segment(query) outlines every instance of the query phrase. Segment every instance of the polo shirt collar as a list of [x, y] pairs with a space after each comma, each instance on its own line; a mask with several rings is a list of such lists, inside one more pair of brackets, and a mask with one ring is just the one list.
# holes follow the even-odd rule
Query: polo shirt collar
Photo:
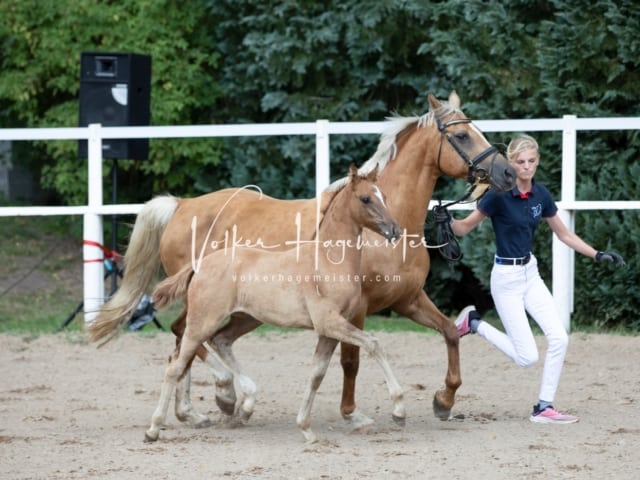
[[535, 179], [532, 179], [532, 186], [530, 191], [524, 193], [520, 192], [516, 184], [511, 190], [511, 193], [513, 197], [518, 197], [524, 199], [528, 198], [530, 196], [535, 195]]

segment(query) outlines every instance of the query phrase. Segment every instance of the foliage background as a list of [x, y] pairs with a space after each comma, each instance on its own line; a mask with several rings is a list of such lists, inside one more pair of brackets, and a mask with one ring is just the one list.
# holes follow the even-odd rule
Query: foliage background
[[[497, 2], [493, 1], [357, 0], [292, 2], [255, 0], [85, 0], [23, 0], [19, 2], [0, 2], [0, 127], [76, 126], [78, 113], [79, 61], [81, 51], [128, 51], [152, 55], [152, 121], [153, 125], [311, 121], [322, 117], [335, 121], [378, 121], [393, 112], [410, 115], [424, 113], [428, 91], [443, 99], [455, 88], [461, 96], [465, 112], [474, 119], [556, 118], [568, 113], [591, 118], [640, 115], [640, 8], [632, 1], [597, 0], [588, 4], [575, 0]], [[165, 190], [185, 197], [233, 185], [257, 183], [270, 195], [286, 198], [312, 196], [315, 146], [309, 137], [286, 138], [151, 140], [150, 160], [120, 162], [120, 201], [139, 202]], [[625, 256], [628, 266], [618, 270], [582, 257], [576, 257], [575, 323], [640, 330], [636, 248], [640, 225], [637, 211], [578, 212], [575, 230], [598, 249], [615, 249]], [[640, 131], [621, 132], [587, 132], [578, 134], [577, 199], [619, 200], [640, 198], [638, 186]], [[461, 240], [465, 257], [453, 274], [436, 256], [426, 288], [444, 312], [453, 312], [472, 298], [486, 310], [493, 237], [487, 222], [477, 231]], [[75, 142], [49, 142], [16, 147], [14, 160], [29, 166], [62, 204], [84, 204], [86, 165], [77, 158]], [[350, 162], [363, 163], [374, 150], [377, 140], [366, 136], [332, 136], [332, 171], [339, 175]], [[539, 132], [543, 161], [537, 177], [560, 199], [560, 134]], [[534, 247], [545, 279], [550, 280], [550, 230], [543, 225]], [[435, 196], [447, 197], [461, 191], [463, 186], [443, 177]], [[515, 131], [488, 136], [493, 143], [507, 143]]]

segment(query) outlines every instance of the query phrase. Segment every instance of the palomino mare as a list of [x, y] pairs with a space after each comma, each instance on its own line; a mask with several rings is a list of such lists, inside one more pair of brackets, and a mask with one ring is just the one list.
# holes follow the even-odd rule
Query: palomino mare
[[[251, 247], [238, 248], [230, 255], [222, 249], [205, 257], [196, 272], [190, 264], [157, 286], [153, 294], [154, 302], [161, 307], [188, 293], [186, 324], [180, 343], [171, 357], [167, 367], [159, 402], [145, 436], [146, 441], [155, 441], [165, 420], [171, 393], [178, 379], [189, 366], [201, 344], [214, 336], [231, 313], [242, 312], [258, 321], [284, 327], [315, 329], [318, 335], [311, 376], [297, 418], [297, 423], [308, 443], [317, 440], [310, 427], [310, 414], [314, 397], [324, 377], [338, 341], [350, 343], [366, 350], [381, 365], [393, 404], [393, 418], [402, 424], [405, 417], [402, 388], [391, 370], [386, 354], [374, 336], [351, 325], [350, 320], [358, 305], [361, 289], [361, 236], [364, 228], [370, 228], [390, 241], [399, 238], [401, 231], [387, 210], [383, 194], [373, 182], [377, 174], [375, 170], [365, 177], [359, 175], [356, 167], [351, 165], [348, 182], [330, 200], [313, 242], [306, 242], [288, 250], [275, 252]], [[242, 373], [232, 351], [215, 351], [223, 371], [216, 374], [220, 383]]]
[[[516, 176], [508, 162], [461, 111], [459, 97], [452, 91], [448, 102], [442, 102], [429, 94], [429, 112], [419, 117], [393, 118], [382, 135], [377, 151], [359, 170], [363, 174], [378, 168], [378, 185], [387, 193], [390, 212], [405, 229], [403, 249], [364, 248], [362, 260], [362, 273], [374, 281], [364, 282], [359, 304], [351, 323], [363, 328], [366, 314], [388, 308], [424, 326], [438, 330], [445, 338], [448, 360], [444, 389], [435, 392], [433, 403], [435, 416], [448, 419], [455, 400], [455, 392], [461, 383], [457, 332], [454, 325], [433, 303], [423, 289], [430, 263], [429, 255], [423, 244], [423, 226], [436, 181], [441, 174], [465, 179], [472, 184], [490, 185], [497, 190], [507, 190], [513, 186]], [[118, 333], [131, 316], [141, 297], [152, 281], [161, 261], [166, 273], [172, 276], [188, 263], [219, 249], [247, 243], [269, 247], [281, 245], [295, 238], [311, 239], [316, 227], [316, 199], [298, 200], [277, 200], [246, 189], [226, 189], [190, 199], [180, 199], [169, 196], [156, 197], [146, 204], [137, 217], [124, 260], [125, 272], [121, 286], [88, 328], [91, 340], [106, 342]], [[359, 347], [343, 343], [341, 347], [341, 363], [344, 375], [341, 413], [356, 429], [373, 421], [355, 408], [355, 382], [359, 364]], [[176, 417], [195, 426], [208, 425], [208, 417], [194, 412], [189, 396], [189, 370], [176, 390]], [[217, 333], [213, 343], [229, 343], [260, 324], [241, 314], [234, 314], [228, 325]], [[185, 311], [172, 325], [178, 344], [184, 328]], [[207, 349], [200, 347], [198, 357], [207, 359]], [[319, 199], [324, 203], [331, 194], [325, 191]], [[365, 230], [364, 239], [371, 235]]]

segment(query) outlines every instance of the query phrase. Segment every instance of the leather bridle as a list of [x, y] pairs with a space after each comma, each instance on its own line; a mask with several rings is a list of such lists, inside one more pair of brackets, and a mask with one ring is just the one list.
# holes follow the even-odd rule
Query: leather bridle
[[[471, 119], [457, 119], [444, 123], [440, 119], [436, 117], [437, 126], [442, 135], [437, 158], [437, 165], [439, 170], [442, 171], [440, 167], [440, 160], [443, 141], [442, 137], [445, 137], [449, 143], [459, 155], [468, 165], [468, 175], [467, 179], [468, 183], [472, 184], [479, 180], [484, 180], [491, 176], [492, 171], [496, 156], [500, 152], [495, 146], [491, 145], [472, 159], [462, 150], [453, 137], [447, 132], [447, 128], [454, 125], [471, 123]], [[479, 167], [479, 164], [491, 155], [493, 155], [489, 169]]]

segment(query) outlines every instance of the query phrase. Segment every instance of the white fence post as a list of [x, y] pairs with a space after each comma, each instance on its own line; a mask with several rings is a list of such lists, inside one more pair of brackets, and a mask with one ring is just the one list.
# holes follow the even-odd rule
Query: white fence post
[[329, 124], [329, 120], [316, 120], [316, 181], [316, 197], [330, 184], [330, 163], [329, 159], [330, 155], [330, 148], [328, 128]]
[[83, 215], [83, 239], [91, 244], [84, 244], [83, 249], [84, 273], [84, 314], [85, 322], [90, 322], [96, 318], [99, 309], [104, 301], [104, 265], [102, 260], [104, 256], [104, 251], [96, 245], [103, 245], [103, 223], [101, 214], [96, 213], [103, 204], [102, 152], [101, 124], [96, 124], [89, 125], [88, 152], [88, 202], [89, 212]]
[[[569, 247], [563, 243], [554, 235], [552, 245], [553, 256], [552, 273], [552, 281], [553, 295], [566, 330], [570, 332], [570, 319], [574, 303], [574, 276], [575, 252]], [[576, 115], [564, 115], [563, 120], [562, 145], [562, 175], [561, 200], [572, 204], [575, 200], [576, 164], [576, 148], [577, 140]], [[572, 232], [575, 228], [575, 212], [571, 210], [560, 209], [558, 213], [561, 219]]]

